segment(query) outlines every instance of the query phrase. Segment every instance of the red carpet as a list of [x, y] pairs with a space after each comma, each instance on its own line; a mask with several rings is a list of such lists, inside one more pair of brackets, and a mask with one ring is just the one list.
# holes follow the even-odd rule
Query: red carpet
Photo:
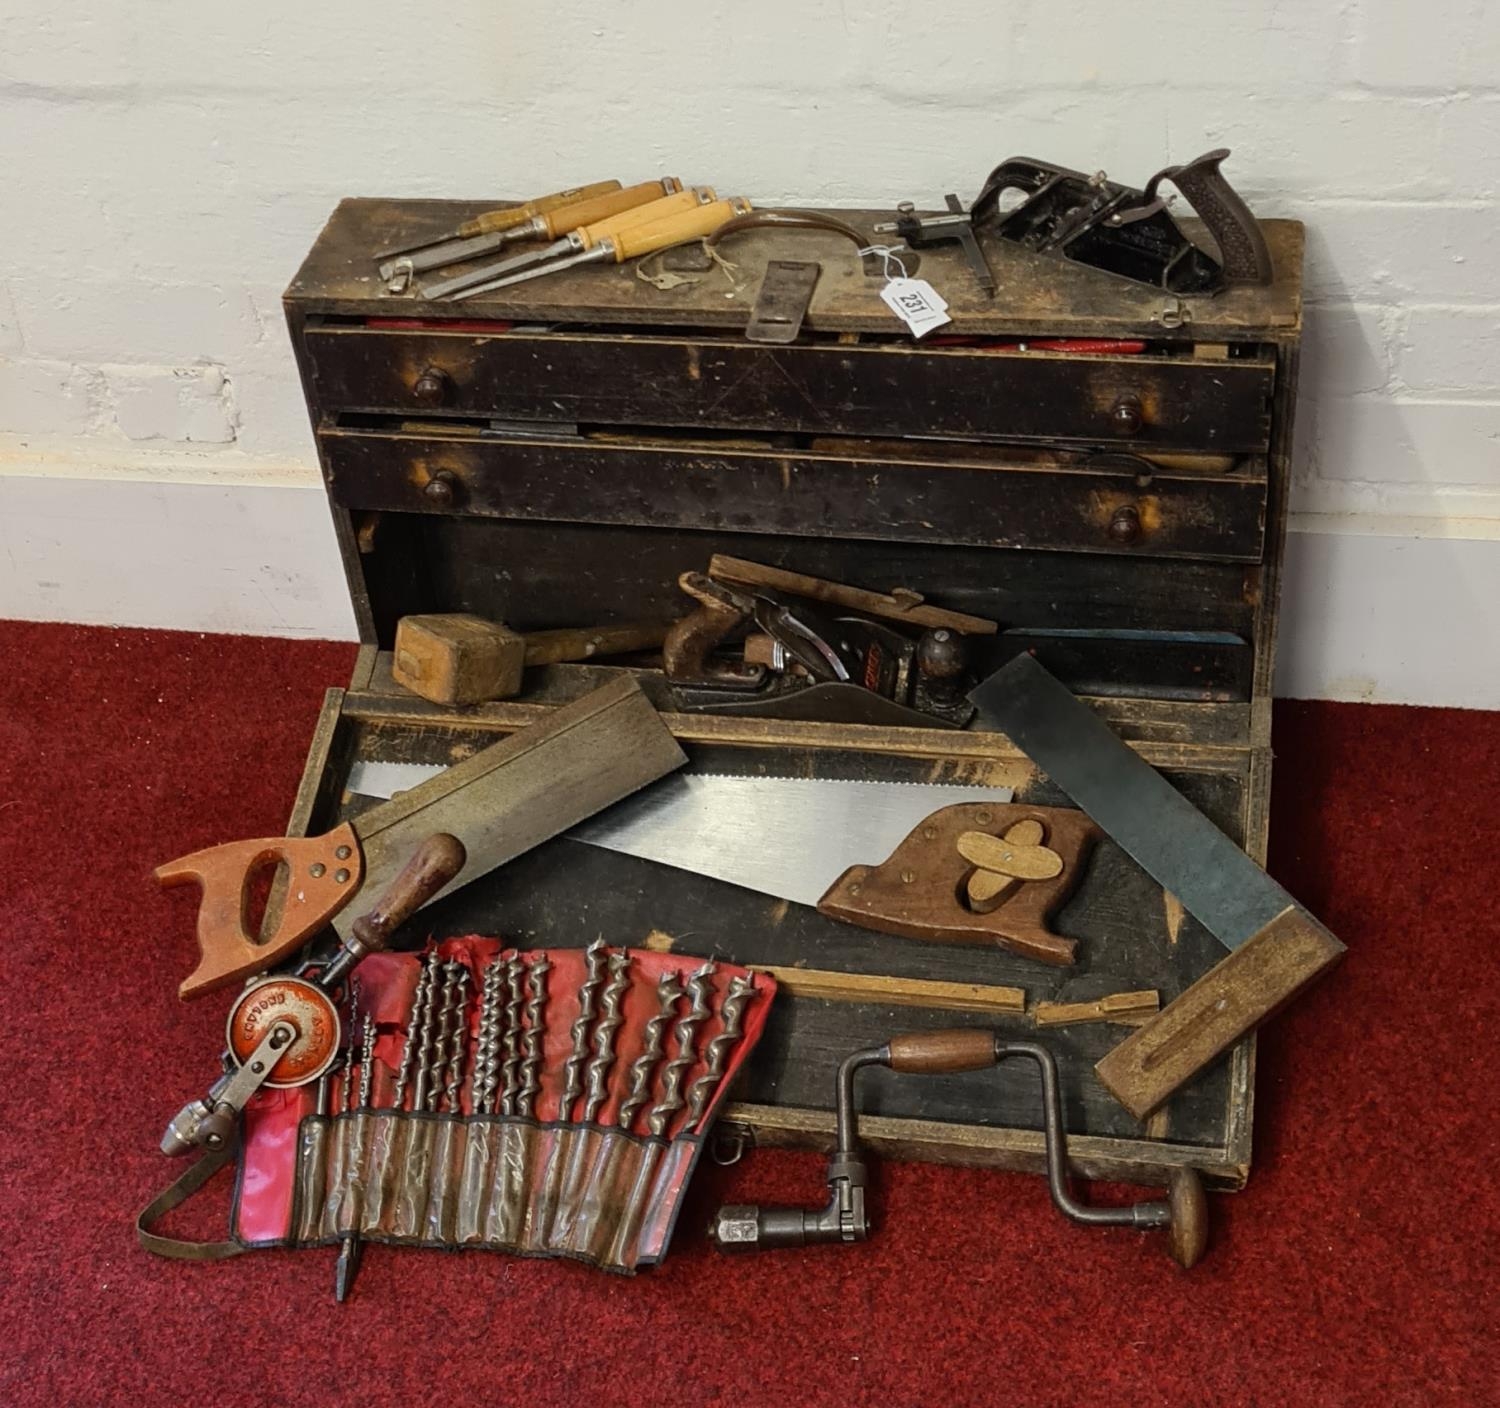
[[[1204, 1264], [1183, 1275], [1150, 1237], [1075, 1228], [1053, 1214], [1040, 1179], [988, 1172], [883, 1164], [874, 1198], [883, 1225], [872, 1244], [729, 1260], [711, 1252], [697, 1231], [720, 1197], [819, 1200], [822, 1164], [812, 1156], [761, 1152], [735, 1170], [701, 1173], [671, 1257], [659, 1273], [627, 1282], [571, 1265], [371, 1248], [351, 1303], [331, 1303], [332, 1252], [262, 1253], [212, 1267], [159, 1262], [135, 1248], [131, 1218], [174, 1169], [155, 1148], [165, 1119], [206, 1084], [222, 1037], [223, 999], [180, 1006], [174, 990], [194, 954], [185, 901], [150, 884], [152, 865], [210, 842], [282, 829], [323, 688], [346, 679], [353, 649], [341, 645], [0, 624], [0, 816], [5, 1080], [0, 1085], [0, 1204], [4, 1213], [0, 1404], [91, 1403], [585, 1403], [1408, 1404], [1500, 1402], [1497, 1205], [1496, 795], [1500, 788], [1500, 714], [1298, 703], [1278, 709], [1273, 870], [1351, 945], [1344, 967], [1273, 1026], [1261, 1044], [1256, 1172], [1243, 1195], [1213, 1198], [1214, 1237]], [[222, 1228], [222, 1205], [177, 1221], [204, 1236]]]

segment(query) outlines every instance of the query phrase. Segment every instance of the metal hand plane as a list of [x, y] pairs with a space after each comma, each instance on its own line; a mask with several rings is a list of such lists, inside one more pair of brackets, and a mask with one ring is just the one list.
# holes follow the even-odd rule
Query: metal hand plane
[[[1274, 278], [1270, 253], [1257, 221], [1219, 169], [1230, 150], [1216, 149], [1185, 164], [1162, 168], [1141, 191], [1107, 179], [1103, 171], [1090, 175], [1021, 156], [1004, 161], [990, 173], [970, 212], [971, 223], [1034, 252], [1051, 254], [1179, 295], [1214, 295], [1230, 284], [1268, 285]], [[1217, 260], [1187, 238], [1168, 209], [1171, 198], [1160, 193], [1162, 183], [1174, 184], [1205, 224], [1219, 250]], [[1007, 192], [1020, 192], [1021, 202], [1000, 208]]]

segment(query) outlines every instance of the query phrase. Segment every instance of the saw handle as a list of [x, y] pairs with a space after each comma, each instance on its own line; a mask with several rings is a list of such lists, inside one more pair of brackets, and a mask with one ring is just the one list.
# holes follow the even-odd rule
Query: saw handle
[[[200, 963], [178, 989], [181, 999], [190, 1000], [269, 969], [304, 944], [350, 902], [363, 879], [363, 858], [353, 826], [347, 823], [321, 836], [306, 838], [269, 838], [238, 841], [202, 850], [161, 865], [152, 873], [163, 888], [196, 882], [202, 890], [197, 926]], [[250, 881], [257, 873], [272, 864], [286, 867], [287, 883], [273, 930], [261, 936], [250, 934], [248, 923]]]
[[439, 832], [427, 838], [391, 883], [372, 909], [354, 921], [350, 932], [362, 953], [385, 950], [393, 932], [457, 876], [467, 861], [467, 853], [462, 843], [451, 834]]
[[941, 1074], [985, 1069], [996, 1064], [996, 1038], [993, 1030], [982, 1028], [962, 1028], [908, 1033], [891, 1038], [887, 1044], [888, 1057], [886, 1064], [894, 1071], [913, 1074]]
[[607, 180], [552, 193], [517, 206], [490, 211], [461, 224], [454, 233], [456, 238], [468, 238], [502, 231], [513, 228], [566, 205], [620, 190], [622, 184], [617, 180]]

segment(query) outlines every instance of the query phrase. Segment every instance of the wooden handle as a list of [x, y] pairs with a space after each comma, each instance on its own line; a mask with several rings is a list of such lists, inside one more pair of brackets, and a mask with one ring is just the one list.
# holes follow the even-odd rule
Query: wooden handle
[[518, 206], [488, 212], [460, 225], [454, 234], [459, 238], [467, 238], [511, 229], [540, 215], [544, 215], [564, 205], [619, 190], [622, 184], [617, 180], [608, 180], [574, 188], [569, 188], [540, 197]]
[[582, 661], [598, 656], [607, 656], [660, 648], [669, 627], [663, 623], [639, 622], [589, 629], [583, 628], [561, 629], [527, 633], [524, 637], [526, 666]]
[[969, 831], [959, 837], [957, 849], [960, 856], [972, 864], [999, 875], [1030, 881], [1050, 879], [1061, 874], [1064, 867], [1062, 856], [1044, 845], [1027, 843], [1008, 835], [999, 838], [980, 831]]
[[1265, 1021], [1341, 958], [1345, 947], [1324, 927], [1298, 906], [1291, 906], [1245, 942], [1097, 1063], [1094, 1070], [1105, 1087], [1138, 1119], [1144, 1119], [1252, 1029]]
[[898, 1072], [936, 1074], [984, 1069], [996, 1064], [994, 1031], [982, 1028], [965, 1028], [906, 1034], [892, 1038], [888, 1043], [890, 1068]]
[[1201, 1258], [1208, 1239], [1208, 1209], [1202, 1180], [1197, 1171], [1187, 1166], [1172, 1170], [1169, 1183], [1169, 1204], [1171, 1212], [1169, 1254], [1185, 1269], [1191, 1269]]
[[705, 204], [701, 189], [696, 188], [660, 198], [577, 230], [573, 233], [584, 250], [591, 249], [600, 243], [641, 226], [653, 224], [674, 215], [691, 211]]
[[356, 919], [351, 926], [352, 937], [369, 952], [387, 948], [392, 932], [458, 875], [468, 858], [463, 844], [451, 834], [440, 832], [428, 837], [390, 884], [373, 909]]
[[704, 237], [735, 216], [749, 210], [749, 203], [742, 198], [715, 201], [649, 225], [637, 226], [613, 238], [615, 262], [623, 262]]
[[[153, 875], [164, 888], [194, 882], [202, 888], [197, 927], [200, 962], [179, 988], [179, 996], [187, 1001], [269, 969], [301, 946], [350, 902], [363, 877], [363, 859], [353, 827], [347, 823], [322, 836], [307, 838], [273, 838], [238, 841], [202, 850], [158, 867]], [[271, 865], [285, 866], [288, 880], [279, 914], [268, 935], [250, 934], [247, 919], [249, 883], [258, 872]]]
[[545, 237], [551, 239], [631, 211], [681, 191], [681, 182], [671, 177], [640, 184], [567, 204], [544, 215]]

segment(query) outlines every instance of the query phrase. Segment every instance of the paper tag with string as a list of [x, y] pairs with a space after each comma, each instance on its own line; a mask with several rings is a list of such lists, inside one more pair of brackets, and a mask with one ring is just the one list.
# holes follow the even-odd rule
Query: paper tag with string
[[[952, 320], [947, 312], [948, 304], [926, 280], [909, 277], [899, 255], [899, 247], [871, 246], [860, 254], [879, 254], [883, 259], [887, 281], [881, 292], [881, 298], [906, 325], [916, 340]], [[899, 276], [892, 273], [892, 265], [900, 271]]]

